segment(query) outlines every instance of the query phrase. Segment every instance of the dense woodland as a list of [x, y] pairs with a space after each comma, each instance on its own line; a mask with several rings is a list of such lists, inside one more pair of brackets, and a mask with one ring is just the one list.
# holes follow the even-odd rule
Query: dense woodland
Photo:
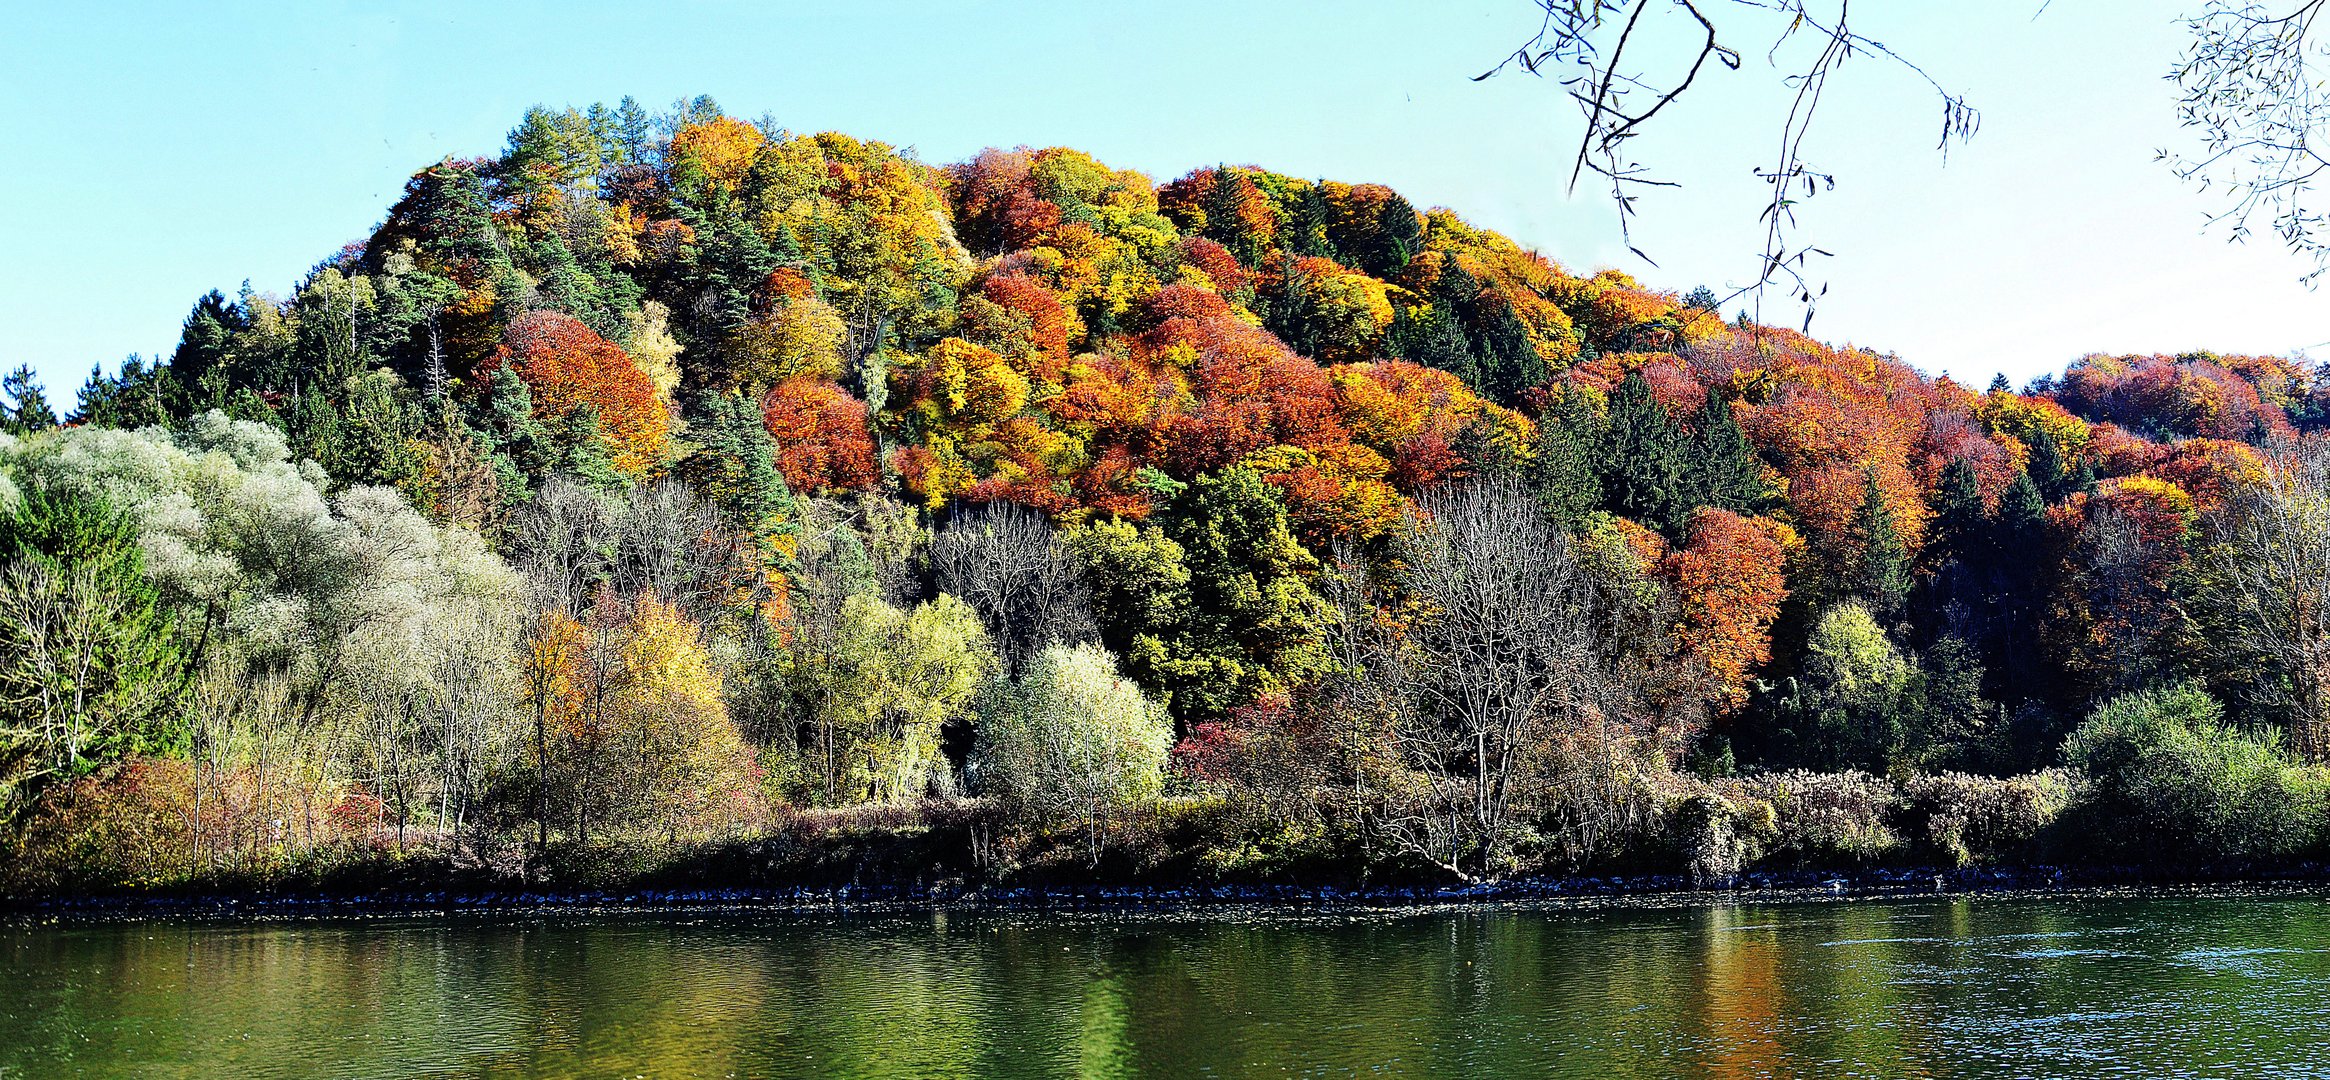
[[551, 883], [644, 872], [709, 850], [789, 852], [960, 838], [967, 872], [997, 881], [1049, 871], [1173, 879], [1476, 879], [1632, 867], [1720, 880], [1754, 866], [2013, 860], [2289, 864], [2330, 845], [2330, 454], [2330, 373], [2269, 356], [2090, 356], [2022, 390], [1928, 378], [1894, 356], [1724, 316], [1712, 291], [1660, 292], [1614, 270], [1587, 275], [1386, 188], [1217, 165], [1162, 184], [1067, 148], [994, 150], [942, 167], [885, 144], [734, 119], [704, 98], [659, 113], [622, 105], [528, 113], [499, 156], [424, 167], [371, 234], [332, 253], [287, 292], [201, 296], [172, 355], [94, 370], [72, 404], [51, 403], [26, 369], [7, 380], [0, 474], [0, 888], [22, 892], [302, 880], [367, 866]]

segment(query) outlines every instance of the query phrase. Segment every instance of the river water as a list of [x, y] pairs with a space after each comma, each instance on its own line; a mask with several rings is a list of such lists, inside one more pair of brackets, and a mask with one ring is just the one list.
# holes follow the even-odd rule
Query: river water
[[2082, 896], [1300, 915], [1089, 916], [932, 913], [881, 916], [569, 915], [535, 917], [0, 925], [0, 1077], [744, 1077], [1397, 1076], [1403, 1077], [1892, 1076], [2330, 1076], [2330, 906], [2320, 894]]

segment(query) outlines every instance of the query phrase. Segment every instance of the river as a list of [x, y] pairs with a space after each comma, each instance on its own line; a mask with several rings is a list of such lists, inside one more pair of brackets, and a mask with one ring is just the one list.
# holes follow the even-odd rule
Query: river
[[1175, 916], [926, 913], [856, 916], [639, 913], [485, 917], [0, 924], [0, 1077], [961, 1077], [1274, 1076], [1531, 1077], [1766, 1076], [2330, 1076], [2330, 907], [2319, 894], [2124, 896], [2076, 895], [1574, 909], [1469, 909], [1326, 915], [1209, 913]]

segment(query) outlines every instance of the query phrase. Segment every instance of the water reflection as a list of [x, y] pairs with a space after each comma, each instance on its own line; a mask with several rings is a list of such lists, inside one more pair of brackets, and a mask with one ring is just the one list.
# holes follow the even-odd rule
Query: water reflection
[[1436, 913], [1338, 918], [1150, 919], [939, 915], [855, 919], [626, 917], [0, 928], [0, 1077], [577, 1076], [1461, 1076], [1712, 1077], [2314, 1074], [2330, 1016], [2316, 989], [2330, 972], [2330, 927], [2318, 897], [2057, 899], [1730, 906], [1667, 910]]

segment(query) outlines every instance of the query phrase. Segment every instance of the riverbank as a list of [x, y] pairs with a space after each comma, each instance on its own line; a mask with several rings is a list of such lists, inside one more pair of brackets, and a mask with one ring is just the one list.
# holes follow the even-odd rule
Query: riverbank
[[665, 912], [880, 913], [929, 912], [1064, 912], [1132, 914], [1237, 911], [1435, 910], [1471, 907], [1691, 906], [1715, 903], [1901, 899], [1924, 897], [2247, 891], [2289, 892], [2330, 886], [2330, 866], [2312, 863], [2270, 870], [2250, 868], [2175, 872], [2133, 867], [1866, 868], [1842, 873], [1811, 871], [1748, 874], [1714, 888], [1677, 874], [1524, 878], [1465, 886], [1214, 885], [1210, 886], [1054, 886], [1007, 888], [935, 888], [897, 884], [734, 888], [538, 889], [216, 892], [199, 891], [0, 900], [0, 918], [37, 921], [178, 918], [271, 920], [283, 918], [391, 916], [437, 913], [506, 914]]

